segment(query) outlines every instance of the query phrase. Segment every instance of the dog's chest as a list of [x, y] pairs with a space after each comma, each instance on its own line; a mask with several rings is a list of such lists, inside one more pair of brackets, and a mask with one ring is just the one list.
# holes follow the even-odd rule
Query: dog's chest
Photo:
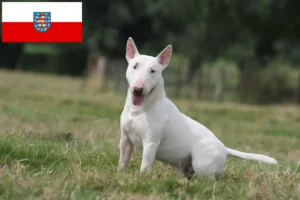
[[124, 132], [129, 138], [135, 147], [141, 150], [142, 150], [143, 146], [143, 139], [145, 138], [145, 134], [149, 134], [149, 125], [145, 116], [144, 115], [134, 116], [130, 114], [132, 113], [127, 113], [122, 120], [122, 129]]

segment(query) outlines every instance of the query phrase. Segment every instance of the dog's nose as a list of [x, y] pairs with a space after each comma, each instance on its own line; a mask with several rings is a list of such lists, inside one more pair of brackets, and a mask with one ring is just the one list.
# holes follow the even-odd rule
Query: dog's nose
[[143, 88], [134, 87], [134, 91], [133, 91], [135, 95], [139, 95], [138, 96], [142, 95], [143, 91]]

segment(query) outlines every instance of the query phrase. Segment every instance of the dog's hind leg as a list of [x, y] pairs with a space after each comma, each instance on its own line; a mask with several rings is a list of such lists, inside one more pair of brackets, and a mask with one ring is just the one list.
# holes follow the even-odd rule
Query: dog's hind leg
[[199, 144], [195, 147], [193, 148], [192, 155], [192, 166], [194, 170], [196, 176], [202, 176], [207, 177], [211, 179], [215, 179], [216, 177], [224, 172], [225, 164], [227, 156], [226, 150], [225, 152], [223, 148], [223, 147], [218, 144], [212, 143], [205, 141], [208, 143], [203, 144]]

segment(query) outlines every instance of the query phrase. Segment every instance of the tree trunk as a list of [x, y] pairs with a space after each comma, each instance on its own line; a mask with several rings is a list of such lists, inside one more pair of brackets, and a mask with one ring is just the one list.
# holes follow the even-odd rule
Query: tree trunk
[[196, 94], [196, 98], [199, 99], [201, 99], [202, 95], [203, 83], [203, 67], [200, 65], [199, 64], [197, 75], [198, 75], [197, 78]]
[[18, 63], [20, 59], [21, 53], [22, 55], [24, 43], [13, 43], [15, 44], [7, 43], [1, 43], [0, 46], [0, 68], [3, 67], [3, 68], [12, 69], [16, 69]]
[[198, 69], [199, 69], [200, 66], [201, 68], [201, 59], [200, 61], [199, 57], [195, 56], [193, 58], [192, 56], [189, 60], [188, 73], [187, 72], [186, 83], [188, 83], [189, 84], [193, 82], [195, 75], [196, 74]]
[[298, 87], [296, 93], [296, 101], [299, 105], [300, 103], [300, 73], [298, 76]]
[[226, 72], [224, 67], [221, 67], [218, 71], [218, 78], [216, 82], [216, 84], [214, 96], [214, 100], [215, 102], [219, 101], [223, 101], [223, 97], [225, 81]]
[[177, 98], [179, 98], [181, 96], [182, 82], [182, 61], [181, 59], [179, 63], [177, 63], [176, 78], [176, 82], [175, 95], [173, 95]]

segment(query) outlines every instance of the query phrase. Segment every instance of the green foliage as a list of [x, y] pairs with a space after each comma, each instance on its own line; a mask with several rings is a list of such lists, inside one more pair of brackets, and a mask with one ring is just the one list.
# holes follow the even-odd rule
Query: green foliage
[[[295, 92], [298, 86], [297, 83], [297, 73], [295, 74], [293, 69], [287, 67], [285, 71], [279, 68], [271, 67], [266, 68], [262, 70], [256, 63], [247, 66], [246, 69], [242, 73], [248, 78], [244, 78], [245, 82], [241, 83], [240, 87], [240, 94], [241, 100], [251, 103], [267, 104], [278, 103], [291, 102], [295, 102], [296, 100]], [[281, 68], [285, 66], [280, 65]]]
[[[269, 0], [245, 3], [237, 0], [231, 1], [212, 1], [206, 0], [188, 1], [190, 2], [168, 0], [162, 1], [143, 0], [135, 1], [122, 0], [110, 1], [83, 1], [83, 25], [84, 45], [91, 49], [96, 49], [108, 56], [123, 56], [126, 39], [131, 35], [136, 41], [140, 47], [152, 52], [162, 48], [162, 43], [170, 42], [177, 46], [177, 51], [189, 56], [199, 56], [205, 60], [213, 60], [219, 57], [225, 57], [228, 49], [235, 45], [249, 46], [249, 42], [256, 41], [262, 38], [268, 38], [275, 42], [279, 40], [286, 42], [297, 38], [299, 31], [296, 27], [299, 22], [296, 20], [299, 14], [294, 8], [299, 4], [294, 0], [287, 0], [281, 1]], [[75, 44], [55, 44], [63, 49], [73, 46], [73, 49]]]
[[265, 75], [264, 80], [261, 85], [256, 85], [258, 86], [259, 94], [257, 98], [260, 103], [280, 103], [286, 101], [286, 102], [294, 100], [294, 95], [293, 97], [294, 92], [294, 88], [290, 87], [288, 84], [289, 79], [288, 81], [289, 74], [285, 73], [276, 73], [276, 72], [271, 74], [263, 73]]
[[[221, 0], [217, 1], [207, 0], [193, 0], [189, 1], [171, 0], [111, 0], [91, 1], [83, 0], [83, 44], [64, 44], [60, 43], [50, 44], [25, 44], [24, 53], [21, 57], [21, 69], [35, 71], [82, 76], [87, 65], [87, 58], [90, 52], [95, 52], [107, 57], [109, 61], [116, 58], [124, 58], [126, 40], [132, 36], [138, 47], [142, 53], [156, 55], [169, 43], [173, 44], [175, 53], [189, 60], [186, 82], [192, 82], [198, 68], [205, 63], [213, 64], [216, 60], [221, 59], [238, 64], [245, 61], [249, 57], [254, 57], [259, 61], [261, 69], [275, 58], [294, 67], [299, 67], [300, 56], [299, 27], [299, 22], [300, 13], [297, 9], [300, 5], [298, 0], [267, 0], [246, 2], [238, 0]], [[3, 48], [3, 54], [0, 59], [1, 65], [16, 65], [17, 55], [13, 55], [15, 51], [19, 51], [17, 45], [9, 44], [8, 48]], [[275, 91], [277, 82], [282, 80], [277, 78], [271, 78], [272, 81], [261, 83], [263, 85], [259, 94], [263, 94], [269, 88]], [[278, 95], [272, 96], [270, 99], [283, 95], [282, 91], [278, 91]], [[6, 63], [1, 61], [6, 59]], [[8, 68], [16, 68], [14, 66]]]

